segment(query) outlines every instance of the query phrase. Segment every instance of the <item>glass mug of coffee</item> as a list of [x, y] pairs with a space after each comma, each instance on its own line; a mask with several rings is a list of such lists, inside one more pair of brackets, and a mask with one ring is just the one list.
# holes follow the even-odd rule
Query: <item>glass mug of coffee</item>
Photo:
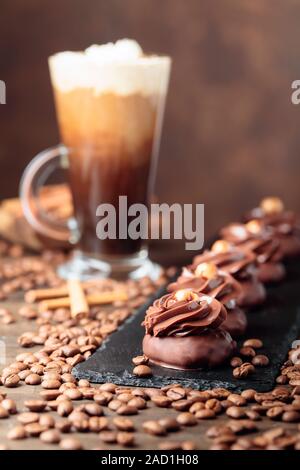
[[[144, 55], [136, 41], [122, 40], [115, 43], [91, 47], [82, 52], [61, 52], [49, 58], [50, 74], [54, 92], [58, 123], [63, 144], [40, 153], [30, 163], [23, 174], [20, 191], [25, 216], [36, 231], [45, 236], [62, 242], [67, 241], [75, 246], [73, 258], [59, 269], [59, 274], [66, 279], [75, 277], [81, 279], [123, 274], [136, 279], [145, 275], [157, 276], [159, 267], [149, 260], [145, 241], [128, 237], [99, 239], [95, 230], [98, 222], [97, 207], [102, 204], [109, 204], [115, 207], [117, 224], [126, 215], [119, 212], [119, 196], [127, 196], [127, 206], [137, 203], [148, 205], [153, 186], [156, 163], [158, 155], [166, 95], [168, 88], [171, 60], [166, 56]], [[49, 174], [57, 167], [66, 168], [74, 206], [75, 217], [63, 225], [46, 217], [39, 207], [37, 193]]]

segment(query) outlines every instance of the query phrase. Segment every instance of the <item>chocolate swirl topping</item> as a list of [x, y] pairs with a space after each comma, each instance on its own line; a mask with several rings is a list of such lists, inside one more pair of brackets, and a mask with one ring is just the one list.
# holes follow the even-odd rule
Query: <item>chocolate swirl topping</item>
[[215, 276], [209, 279], [204, 276], [196, 274], [192, 265], [187, 267], [184, 267], [181, 274], [176, 281], [168, 286], [168, 291], [172, 292], [181, 289], [191, 288], [196, 291], [204, 293], [209, 296], [217, 299], [228, 309], [235, 308], [237, 299], [239, 298], [242, 292], [242, 288], [239, 282], [234, 279], [230, 274], [223, 271], [218, 270]]
[[235, 247], [231, 247], [231, 249], [225, 252], [216, 252], [209, 250], [204, 251], [202, 254], [196, 256], [193, 260], [193, 268], [202, 263], [208, 263], [210, 262], [216, 265], [220, 269], [230, 274], [235, 278], [240, 279], [246, 279], [252, 277], [256, 270], [255, 266], [256, 256], [250, 251], [246, 252]]
[[177, 300], [176, 293], [168, 294], [155, 301], [153, 305], [148, 308], [143, 324], [146, 330], [146, 333], [155, 336], [193, 336], [198, 335], [206, 329], [211, 328], [215, 329], [226, 319], [227, 315], [225, 307], [217, 300], [201, 293], [197, 293], [190, 291], [192, 295], [189, 300]]
[[[280, 244], [277, 238], [272, 237], [270, 231], [261, 222], [254, 220], [248, 224], [234, 223], [223, 228], [220, 233], [221, 233], [222, 238], [237, 246], [240, 249], [246, 252], [252, 252], [255, 254], [257, 263], [262, 264], [269, 261], [274, 262], [280, 261], [283, 258], [280, 250]], [[255, 230], [253, 233], [251, 230], [251, 224], [254, 224]]]

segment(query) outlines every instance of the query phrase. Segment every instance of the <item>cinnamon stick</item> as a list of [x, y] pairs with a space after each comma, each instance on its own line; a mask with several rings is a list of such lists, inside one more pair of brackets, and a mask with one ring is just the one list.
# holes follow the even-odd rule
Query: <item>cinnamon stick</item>
[[82, 286], [79, 280], [73, 280], [69, 280], [67, 285], [70, 303], [71, 315], [74, 319], [79, 316], [84, 316], [88, 314], [89, 310], [89, 306]]
[[34, 303], [34, 302], [46, 299], [55, 299], [60, 297], [64, 297], [68, 296], [68, 290], [67, 286], [61, 286], [63, 287], [52, 288], [36, 289], [30, 290], [25, 293], [24, 298], [25, 302], [30, 303]]
[[[111, 303], [118, 300], [125, 301], [128, 299], [127, 292], [120, 290], [108, 291], [97, 293], [91, 294], [86, 296], [86, 300], [89, 306], [107, 304]], [[53, 310], [59, 308], [67, 308], [71, 307], [70, 297], [60, 297], [62, 298], [57, 298], [46, 300], [41, 301], [38, 306], [40, 312], [47, 310]]]

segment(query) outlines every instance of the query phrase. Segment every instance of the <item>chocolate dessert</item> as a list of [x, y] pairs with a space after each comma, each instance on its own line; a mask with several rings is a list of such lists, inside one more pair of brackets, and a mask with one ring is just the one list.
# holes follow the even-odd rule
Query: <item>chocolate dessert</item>
[[280, 251], [283, 258], [288, 258], [300, 255], [300, 220], [294, 212], [285, 209], [283, 202], [278, 197], [269, 197], [262, 200], [259, 206], [246, 214], [246, 220], [259, 219], [272, 238], [278, 240], [280, 247]]
[[143, 342], [143, 351], [150, 361], [165, 367], [182, 370], [215, 367], [219, 365], [232, 355], [236, 345], [229, 333], [218, 327], [226, 320], [227, 314], [224, 305], [214, 298], [190, 289], [183, 289], [166, 295], [155, 301], [153, 305], [148, 308], [143, 325], [145, 326], [146, 333]]
[[232, 223], [223, 228], [220, 233], [223, 238], [245, 252], [249, 251], [255, 254], [258, 271], [257, 274], [259, 280], [264, 283], [281, 281], [285, 276], [285, 266], [280, 262], [282, 258], [282, 253], [280, 247], [280, 243], [278, 239], [273, 237], [267, 227], [265, 227], [261, 220], [254, 219], [245, 224], [239, 223]]
[[193, 266], [197, 266], [200, 264], [210, 262], [214, 263], [218, 268], [232, 275], [241, 285], [242, 291], [237, 301], [239, 306], [244, 307], [250, 307], [262, 304], [266, 298], [266, 291], [263, 284], [259, 280], [257, 276], [256, 257], [251, 251], [243, 251], [228, 242], [224, 240], [218, 240], [213, 245], [210, 250], [206, 250], [201, 254], [196, 256], [193, 261]]
[[202, 263], [195, 267], [192, 266], [184, 267], [181, 274], [175, 282], [169, 284], [168, 289], [171, 293], [179, 289], [190, 288], [196, 291], [204, 293], [220, 301], [225, 307], [228, 314], [227, 319], [222, 323], [222, 327], [234, 337], [243, 335], [247, 326], [247, 318], [243, 310], [237, 304], [237, 300], [241, 295], [242, 291], [242, 287], [238, 281], [233, 278], [230, 274], [217, 268], [215, 264], [211, 263]]

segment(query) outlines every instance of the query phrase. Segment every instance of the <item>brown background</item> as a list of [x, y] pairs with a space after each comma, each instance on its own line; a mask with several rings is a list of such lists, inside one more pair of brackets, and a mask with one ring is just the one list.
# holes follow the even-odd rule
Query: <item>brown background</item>
[[136, 38], [146, 51], [171, 54], [174, 61], [157, 182], [157, 193], [161, 201], [205, 202], [206, 206], [206, 234], [212, 233], [224, 222], [235, 218], [245, 209], [256, 203], [261, 196], [271, 193], [282, 195], [287, 204], [300, 210], [299, 188], [300, 152], [300, 107], [290, 104], [291, 82], [300, 77], [300, 2], [296, 0], [42, 0], [1, 0], [0, 25], [0, 79], [5, 80], [7, 87], [7, 105], [0, 105], [0, 198], [16, 195], [21, 172], [37, 151], [57, 143], [58, 137], [46, 58], [54, 52], [67, 49], [81, 49], [91, 44], [112, 41], [122, 37]]

